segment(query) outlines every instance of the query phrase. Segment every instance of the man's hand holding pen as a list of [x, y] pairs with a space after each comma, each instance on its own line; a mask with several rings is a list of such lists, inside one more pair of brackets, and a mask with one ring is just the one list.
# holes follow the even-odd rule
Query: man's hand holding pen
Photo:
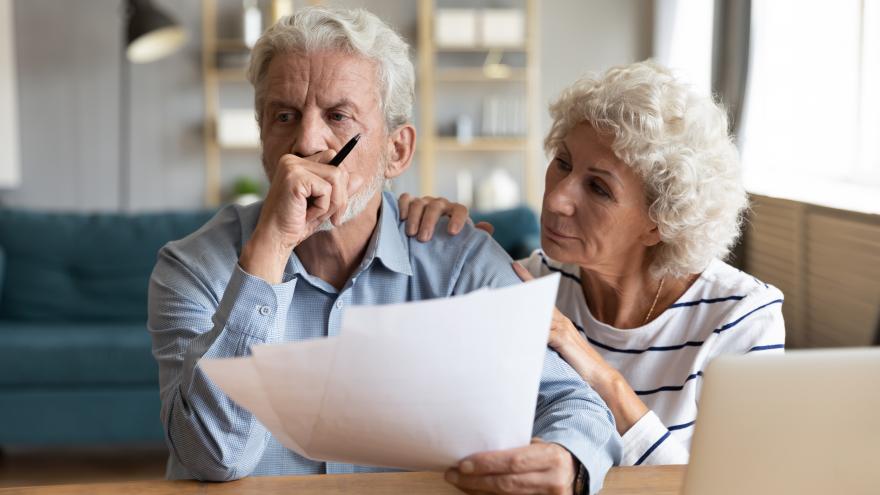
[[347, 170], [338, 166], [359, 140], [359, 133], [347, 143], [338, 153], [334, 150], [326, 150], [307, 157], [301, 157], [291, 154], [282, 155], [277, 164], [257, 225], [249, 242], [243, 248], [239, 262], [244, 271], [273, 283], [281, 283], [283, 271], [292, 250], [316, 231], [321, 224], [329, 219], [336, 226], [342, 222], [350, 197], [361, 185], [352, 180]]

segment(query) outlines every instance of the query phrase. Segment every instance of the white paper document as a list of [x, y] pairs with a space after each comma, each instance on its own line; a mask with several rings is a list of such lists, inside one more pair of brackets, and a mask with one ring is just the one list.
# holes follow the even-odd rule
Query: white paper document
[[249, 411], [286, 447], [310, 459], [415, 470], [444, 470], [473, 453], [524, 446], [530, 443], [538, 390], [559, 278], [556, 274], [512, 287], [482, 290], [456, 297], [379, 306], [353, 306], [344, 313], [340, 336], [306, 341], [253, 346], [251, 357], [199, 360], [199, 366], [231, 399]]

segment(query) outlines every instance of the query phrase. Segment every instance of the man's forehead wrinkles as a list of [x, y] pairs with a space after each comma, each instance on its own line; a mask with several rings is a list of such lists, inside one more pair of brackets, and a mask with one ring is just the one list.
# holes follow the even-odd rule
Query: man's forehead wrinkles
[[382, 89], [376, 62], [359, 56], [339, 53], [326, 53], [310, 54], [288, 53], [279, 55], [270, 68], [264, 108], [276, 111], [289, 109], [304, 112], [314, 109], [322, 111], [342, 111], [361, 120], [367, 115], [377, 111], [381, 114]]
[[289, 80], [285, 84], [273, 85], [268, 92], [269, 100], [276, 100], [305, 99], [315, 101], [322, 105], [341, 105], [345, 104], [361, 106], [367, 101], [375, 100], [378, 95], [376, 88], [367, 87], [363, 84], [357, 84], [353, 81], [346, 81], [340, 80], [317, 84], [313, 81], [304, 79], [302, 80]]

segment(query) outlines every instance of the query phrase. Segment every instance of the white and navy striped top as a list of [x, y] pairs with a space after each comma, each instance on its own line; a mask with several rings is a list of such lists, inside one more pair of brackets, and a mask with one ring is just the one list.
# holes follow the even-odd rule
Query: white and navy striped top
[[648, 324], [633, 329], [621, 330], [596, 320], [586, 304], [580, 282], [580, 269], [576, 266], [555, 262], [540, 251], [536, 251], [522, 263], [535, 277], [554, 272], [562, 273], [557, 301], [558, 309], [569, 318], [607, 362], [618, 370], [650, 410], [622, 436], [624, 449], [620, 465], [658, 464], [684, 464], [688, 462], [690, 443], [697, 414], [703, 372], [709, 361], [722, 354], [741, 354], [751, 352], [784, 352], [785, 331], [781, 307], [784, 297], [779, 290], [719, 260], [714, 260], [679, 300]]

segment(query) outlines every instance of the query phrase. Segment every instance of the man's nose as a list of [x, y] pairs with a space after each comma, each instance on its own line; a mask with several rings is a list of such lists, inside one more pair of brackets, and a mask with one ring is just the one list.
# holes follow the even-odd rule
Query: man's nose
[[294, 133], [294, 140], [290, 153], [300, 157], [305, 157], [310, 156], [328, 149], [327, 139], [329, 130], [323, 120], [316, 116], [312, 115], [304, 115], [301, 120]]

